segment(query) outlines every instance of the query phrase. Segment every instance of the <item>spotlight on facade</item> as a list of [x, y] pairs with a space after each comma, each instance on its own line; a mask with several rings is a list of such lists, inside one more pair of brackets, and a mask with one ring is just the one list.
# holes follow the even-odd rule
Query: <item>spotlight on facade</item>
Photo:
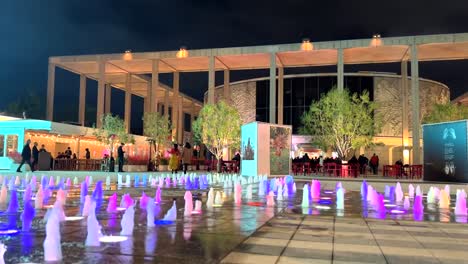
[[176, 57], [179, 58], [184, 58], [188, 57], [189, 53], [188, 55], [188, 49], [187, 51], [186, 47], [182, 46], [176, 54]]
[[132, 57], [132, 52], [129, 48], [128, 50], [125, 50], [123, 57], [124, 60], [132, 60], [133, 56]]
[[370, 46], [376, 47], [378, 46], [380, 46], [384, 43], [382, 42], [381, 35], [379, 34], [373, 34]]
[[303, 51], [309, 51], [313, 50], [313, 45], [310, 41], [310, 39], [306, 38], [302, 40], [301, 49]]

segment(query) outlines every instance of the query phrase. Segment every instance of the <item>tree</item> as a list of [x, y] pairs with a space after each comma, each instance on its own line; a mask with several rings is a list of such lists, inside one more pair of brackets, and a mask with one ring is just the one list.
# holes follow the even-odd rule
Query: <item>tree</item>
[[336, 151], [341, 159], [346, 159], [351, 150], [367, 146], [370, 144], [373, 137], [381, 128], [380, 116], [375, 116], [376, 103], [370, 101], [368, 92], [364, 91], [361, 95], [355, 93], [351, 95], [348, 90], [340, 90], [335, 87], [331, 90], [318, 101], [313, 101], [308, 111], [304, 113], [301, 120], [303, 125], [300, 129], [301, 134], [311, 135], [315, 143], [325, 149], [331, 148]]
[[468, 119], [468, 107], [463, 105], [453, 104], [449, 102], [445, 104], [435, 104], [430, 112], [423, 119], [423, 123], [433, 123], [453, 121], [465, 119]]
[[153, 145], [156, 152], [158, 152], [160, 146], [168, 142], [171, 135], [171, 126], [169, 120], [157, 112], [151, 113], [145, 113], [143, 118], [144, 134], [146, 136], [150, 139]]
[[113, 116], [112, 114], [106, 114], [101, 117], [102, 128], [96, 128], [93, 134], [97, 139], [97, 140], [109, 146], [110, 157], [113, 157], [113, 152], [115, 144], [120, 142], [127, 143], [133, 143], [134, 141], [133, 136], [127, 133], [124, 122], [121, 118], [117, 116]]
[[[195, 138], [199, 138], [206, 146], [209, 151], [219, 160], [220, 160], [223, 154], [223, 149], [235, 146], [239, 146], [240, 142], [240, 129], [242, 122], [239, 114], [237, 110], [223, 101], [221, 101], [215, 104], [206, 104], [201, 110], [196, 121], [194, 122], [193, 127]], [[218, 163], [217, 168], [219, 173], [221, 166], [220, 161]]]

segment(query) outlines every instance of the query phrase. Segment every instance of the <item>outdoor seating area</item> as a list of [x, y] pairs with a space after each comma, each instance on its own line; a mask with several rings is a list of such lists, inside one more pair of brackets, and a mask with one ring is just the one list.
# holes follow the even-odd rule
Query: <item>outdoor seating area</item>
[[307, 162], [296, 162], [292, 164], [292, 171], [294, 175], [299, 175], [301, 174], [305, 176], [315, 174], [320, 174], [324, 176], [335, 177], [353, 177], [355, 178], [361, 175], [365, 177], [367, 174], [365, 169], [367, 166], [361, 171], [359, 164], [341, 164], [341, 165], [334, 163], [324, 163], [323, 167], [318, 164]]
[[56, 159], [53, 161], [53, 165], [52, 169], [54, 170], [75, 171], [97, 171], [102, 170], [102, 168], [103, 160], [99, 159]]
[[422, 177], [423, 165], [402, 165], [404, 166], [398, 165], [384, 165], [383, 168], [383, 176], [386, 177], [390, 177], [398, 179], [422, 179]]
[[[291, 169], [294, 175], [312, 176], [319, 175], [331, 177], [349, 178], [366, 177], [370, 174], [368, 165], [361, 166], [358, 164], [348, 164], [326, 163], [322, 166], [321, 165], [309, 162], [294, 162]], [[382, 168], [382, 176], [399, 179], [422, 179], [423, 171], [423, 165], [384, 165]]]

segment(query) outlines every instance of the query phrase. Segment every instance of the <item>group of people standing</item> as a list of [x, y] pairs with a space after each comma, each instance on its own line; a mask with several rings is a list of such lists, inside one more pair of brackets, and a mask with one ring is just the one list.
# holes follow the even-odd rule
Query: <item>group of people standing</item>
[[39, 153], [42, 152], [47, 152], [44, 145], [43, 146], [42, 144], [40, 149], [38, 149], [38, 143], [34, 142], [32, 150], [30, 146], [32, 140], [28, 139], [25, 144], [21, 153], [21, 157], [22, 159], [20, 164], [18, 168], [17, 167], [17, 172], [21, 172], [21, 170], [22, 166], [26, 163], [30, 166], [31, 170], [31, 171], [35, 171], [38, 163]]
[[193, 152], [191, 146], [189, 142], [186, 142], [181, 152], [179, 149], [178, 144], [173, 144], [173, 148], [172, 148], [168, 151], [170, 155], [169, 164], [169, 169], [170, 169], [172, 173], [177, 173], [179, 169], [179, 161], [183, 162], [182, 163], [183, 169], [184, 174], [186, 174], [188, 167], [188, 165], [192, 163], [191, 162], [193, 156]]

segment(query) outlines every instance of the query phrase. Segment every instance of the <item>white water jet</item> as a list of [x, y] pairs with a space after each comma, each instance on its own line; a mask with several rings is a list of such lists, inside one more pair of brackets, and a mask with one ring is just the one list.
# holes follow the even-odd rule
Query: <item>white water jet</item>
[[184, 212], [184, 216], [190, 216], [192, 214], [193, 206], [193, 199], [192, 195], [190, 191], [186, 191], [184, 197], [185, 203]]
[[402, 196], [404, 196], [401, 185], [399, 182], [397, 182], [395, 190], [395, 196], [396, 202], [402, 202], [404, 197]]
[[85, 243], [85, 246], [95, 247], [99, 247], [100, 245], [100, 239], [102, 236], [101, 229], [102, 227], [100, 226], [95, 214], [96, 204], [96, 202], [92, 201], [87, 219], [87, 235]]
[[408, 210], [410, 207], [410, 200], [408, 196], [405, 196], [403, 204], [404, 209]]
[[208, 210], [212, 209], [214, 201], [214, 192], [213, 188], [210, 188], [209, 193], [208, 191], [206, 206]]
[[409, 198], [414, 198], [415, 192], [415, 190], [412, 184], [409, 184], [408, 188], [408, 192]]
[[120, 234], [124, 236], [130, 236], [133, 234], [134, 224], [134, 216], [135, 212], [134, 207], [136, 205], [132, 204], [134, 205], [129, 206], [125, 212], [122, 218], [121, 223], [122, 230], [121, 230]]
[[192, 212], [192, 214], [200, 214], [202, 211], [202, 202], [199, 200], [195, 200], [195, 206]]
[[43, 190], [41, 185], [40, 185], [36, 194], [35, 199], [35, 209], [42, 209], [43, 205]]
[[215, 197], [214, 204], [217, 206], [222, 206], [223, 202], [223, 197], [222, 199], [221, 192], [219, 191], [217, 191]]
[[419, 185], [417, 185], [415, 193], [415, 196], [421, 196], [422, 197], [423, 196], [423, 192]]
[[280, 184], [276, 185], [278, 186], [277, 195], [277, 199], [278, 201], [282, 201], [283, 199], [283, 186]]
[[155, 203], [153, 198], [149, 198], [148, 201], [148, 203], [146, 207], [147, 215], [147, 228], [150, 228], [155, 226], [154, 221], [154, 213]]
[[111, 184], [111, 180], [109, 174], [106, 178], [105, 185], [107, 186], [104, 188], [109, 189], [110, 189]]
[[284, 183], [283, 196], [284, 197], [288, 197], [289, 196], [289, 192], [288, 185], [287, 182], [285, 185]]
[[252, 200], [253, 195], [252, 191], [253, 193], [253, 187], [251, 184], [247, 186], [245, 199], [250, 200]]
[[62, 260], [61, 240], [60, 229], [60, 217], [57, 211], [51, 209], [47, 219], [45, 230], [46, 230], [46, 236], [43, 244], [44, 252], [44, 261], [53, 261], [57, 262]]
[[7, 246], [4, 244], [0, 242], [0, 264], [5, 264], [4, 259], [4, 255], [7, 250]]
[[75, 186], [79, 184], [79, 181], [76, 175], [73, 180], [73, 185], [75, 185]]
[[91, 195], [86, 195], [84, 205], [83, 204], [82, 216], [85, 217], [89, 215], [90, 208], [91, 204]]
[[336, 193], [336, 209], [339, 210], [344, 210], [344, 190], [343, 188], [339, 188]]
[[303, 191], [302, 203], [301, 206], [304, 207], [309, 207], [309, 189], [308, 184], [304, 184]]
[[176, 221], [177, 215], [177, 209], [176, 202], [174, 199], [172, 206], [165, 215], [163, 219], [165, 221]]

